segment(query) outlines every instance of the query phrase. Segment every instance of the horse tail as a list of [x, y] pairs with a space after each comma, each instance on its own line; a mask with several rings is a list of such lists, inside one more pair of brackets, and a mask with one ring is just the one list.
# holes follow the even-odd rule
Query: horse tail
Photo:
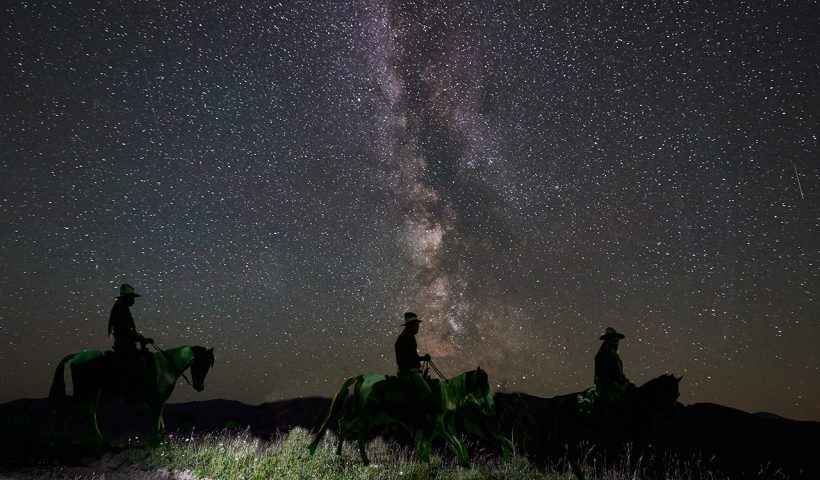
[[48, 405], [49, 410], [54, 411], [59, 411], [66, 403], [67, 397], [64, 376], [65, 365], [77, 355], [75, 352], [64, 357], [57, 366], [49, 392]]
[[564, 428], [569, 424], [574, 424], [577, 420], [577, 398], [576, 394], [553, 397], [548, 399], [545, 406], [540, 424], [541, 430], [539, 437], [539, 444], [540, 454], [546, 455], [548, 450], [557, 448], [564, 439], [562, 438], [568, 433]]
[[311, 456], [315, 451], [326, 432], [329, 425], [337, 419], [349, 395], [349, 387], [361, 378], [361, 374], [347, 379], [340, 387], [336, 393], [321, 425], [313, 440], [308, 446]]

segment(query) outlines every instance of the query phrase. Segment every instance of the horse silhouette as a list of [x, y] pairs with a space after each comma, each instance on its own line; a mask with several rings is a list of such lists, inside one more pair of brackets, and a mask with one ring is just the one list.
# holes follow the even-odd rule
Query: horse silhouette
[[649, 451], [649, 446], [656, 422], [664, 416], [672, 414], [679, 394], [679, 383], [682, 377], [665, 374], [627, 392], [625, 398], [613, 405], [604, 412], [596, 411], [588, 412], [579, 406], [578, 397], [584, 392], [577, 392], [548, 399], [544, 414], [540, 438], [538, 456], [539, 462], [545, 461], [548, 456], [566, 452], [572, 471], [578, 479], [583, 479], [584, 475], [578, 462], [579, 454], [578, 448], [581, 441], [588, 441], [603, 447], [610, 447], [632, 442], [636, 454], [631, 456], [630, 470], [633, 474], [637, 471], [638, 463]]
[[[450, 379], [434, 383], [432, 388], [437, 408], [427, 414], [407, 411], [412, 408], [412, 400], [396, 378], [378, 374], [367, 374], [350, 377], [341, 385], [333, 399], [325, 418], [308, 449], [312, 455], [331, 424], [339, 421], [337, 455], [341, 455], [342, 447], [346, 433], [352, 433], [356, 438], [361, 458], [365, 465], [369, 464], [365, 444], [374, 428], [394, 422], [403, 427], [415, 441], [415, 454], [418, 459], [429, 463], [432, 440], [440, 435], [447, 441], [460, 464], [466, 467], [468, 458], [467, 449], [456, 434], [454, 422], [456, 412], [461, 406], [472, 405], [485, 415], [494, 414], [494, 403], [486, 372], [478, 368], [476, 370], [465, 372]], [[354, 411], [347, 419], [341, 416], [342, 408], [349, 395], [350, 385], [354, 386]]]
[[[97, 411], [100, 404], [121, 401], [125, 403], [144, 403], [149, 407], [153, 420], [154, 441], [158, 441], [166, 431], [163, 415], [164, 405], [172, 393], [178, 379], [190, 367], [193, 388], [199, 391], [204, 390], [204, 380], [214, 361], [213, 349], [185, 345], [157, 353], [135, 352], [139, 357], [130, 358], [127, 362], [118, 354], [96, 350], [89, 350], [70, 354], [63, 358], [56, 368], [49, 394], [48, 406], [54, 417], [54, 432], [57, 437], [67, 435], [66, 426], [68, 419], [76, 407], [82, 409], [92, 430], [95, 442], [102, 443], [103, 439], [97, 420]], [[64, 376], [64, 368], [67, 363], [70, 367], [74, 395], [67, 397]], [[130, 363], [133, 367], [123, 371], [123, 363]]]

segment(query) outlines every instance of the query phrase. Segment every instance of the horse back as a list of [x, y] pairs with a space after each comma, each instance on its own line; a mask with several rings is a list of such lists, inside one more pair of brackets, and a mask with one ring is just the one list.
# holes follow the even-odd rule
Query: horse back
[[111, 356], [114, 352], [105, 352], [98, 350], [86, 350], [75, 355], [69, 363], [74, 383], [79, 382], [87, 382], [91, 379], [107, 379], [111, 374], [113, 363]]
[[76, 353], [69, 363], [72, 368], [77, 368], [92, 362], [93, 361], [101, 361], [98, 359], [106, 357], [113, 352], [104, 352], [100, 350], [87, 350]]
[[75, 392], [93, 394], [101, 389], [106, 395], [115, 397], [124, 396], [127, 403], [142, 401], [145, 395], [149, 395], [154, 387], [157, 368], [153, 355], [139, 351], [134, 356], [108, 351], [91, 350], [78, 353], [71, 361], [70, 365]]
[[574, 393], [552, 397], [547, 400], [545, 409], [548, 414], [552, 414], [565, 415], [571, 412], [578, 412], [578, 399], [582, 392], [576, 392]]
[[358, 380], [357, 379], [356, 388], [363, 391], [372, 389], [377, 383], [385, 381], [388, 377], [386, 375], [378, 374], [362, 374]]

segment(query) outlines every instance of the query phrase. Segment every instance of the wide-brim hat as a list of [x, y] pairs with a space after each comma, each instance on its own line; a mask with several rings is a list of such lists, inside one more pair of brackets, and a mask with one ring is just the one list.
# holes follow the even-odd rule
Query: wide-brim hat
[[400, 325], [404, 326], [415, 323], [420, 323], [421, 321], [414, 312], [406, 312], [404, 316], [406, 322]]
[[600, 338], [600, 340], [604, 340], [609, 338], [613, 338], [622, 339], [626, 336], [618, 332], [613, 328], [611, 327], [607, 327], [605, 332]]
[[136, 293], [134, 287], [128, 284], [122, 284], [120, 287], [120, 294], [116, 298], [139, 297], [142, 296]]

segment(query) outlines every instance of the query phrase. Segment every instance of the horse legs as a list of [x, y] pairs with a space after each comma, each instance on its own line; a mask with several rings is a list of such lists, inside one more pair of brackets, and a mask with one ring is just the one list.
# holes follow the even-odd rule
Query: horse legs
[[366, 451], [366, 441], [367, 439], [365, 434], [362, 430], [357, 437], [357, 442], [361, 458], [364, 466], [368, 466], [370, 463]]
[[67, 434], [67, 423], [74, 406], [74, 398], [72, 397], [65, 402], [61, 402], [54, 410], [53, 427], [55, 435], [58, 434]]
[[429, 463], [432, 443], [432, 438], [428, 438], [422, 428], [416, 428], [412, 430], [415, 446], [415, 458], [426, 463]]
[[465, 446], [454, 432], [454, 428], [451, 420], [446, 421], [436, 421], [436, 427], [448, 442], [452, 450], [455, 455], [460, 466], [464, 467], [468, 467], [468, 453]]
[[643, 465], [644, 469], [644, 476], [648, 478], [664, 478], [663, 468], [659, 461], [657, 453], [653, 445], [641, 442], [636, 442], [633, 446], [634, 451], [630, 463], [630, 472], [632, 480], [638, 478], [638, 471]]
[[345, 437], [348, 432], [355, 432], [358, 447], [361, 458], [364, 465], [369, 465], [369, 460], [366, 451], [366, 442], [369, 431], [369, 422], [354, 414], [354, 416], [348, 419], [342, 419], [339, 423], [338, 441], [337, 445], [336, 454], [340, 456], [342, 453], [343, 445]]
[[102, 444], [104, 441], [97, 419], [98, 400], [100, 392], [97, 391], [84, 398], [79, 400], [81, 404], [88, 423], [92, 430], [93, 441], [98, 444]]
[[75, 407], [75, 399], [72, 397], [65, 402], [61, 402], [54, 410], [53, 427], [53, 439], [56, 446], [65, 447], [70, 445], [71, 441], [68, 429], [68, 421]]
[[573, 441], [569, 442], [568, 447], [567, 454], [571, 469], [577, 480], [586, 480], [582, 469], [580, 466], [579, 461], [580, 453], [578, 444], [579, 440], [574, 438]]
[[358, 421], [356, 427], [357, 432], [356, 438], [360, 456], [364, 465], [366, 466], [370, 464], [366, 451], [366, 443], [368, 439], [372, 423], [372, 419], [368, 416], [364, 417], [357, 417]]
[[164, 408], [164, 403], [160, 403], [152, 402], [149, 406], [152, 414], [153, 424], [153, 433], [152, 444], [156, 446], [159, 445], [167, 430], [165, 425], [163, 416]]
[[[369, 459], [366, 452], [366, 442], [368, 438], [371, 423], [369, 418], [363, 418], [358, 415], [351, 419], [349, 430], [355, 431], [357, 444], [362, 461], [365, 466], [369, 465]], [[340, 437], [340, 446], [344, 438]]]
[[637, 472], [639, 468], [642, 459], [642, 455], [643, 451], [635, 445], [633, 445], [634, 450], [631, 455], [629, 468], [630, 478], [634, 480], [637, 478]]
[[348, 419], [343, 418], [339, 420], [338, 441], [336, 451], [336, 456], [341, 456], [342, 454], [343, 445], [345, 436], [350, 429], [352, 421]]

